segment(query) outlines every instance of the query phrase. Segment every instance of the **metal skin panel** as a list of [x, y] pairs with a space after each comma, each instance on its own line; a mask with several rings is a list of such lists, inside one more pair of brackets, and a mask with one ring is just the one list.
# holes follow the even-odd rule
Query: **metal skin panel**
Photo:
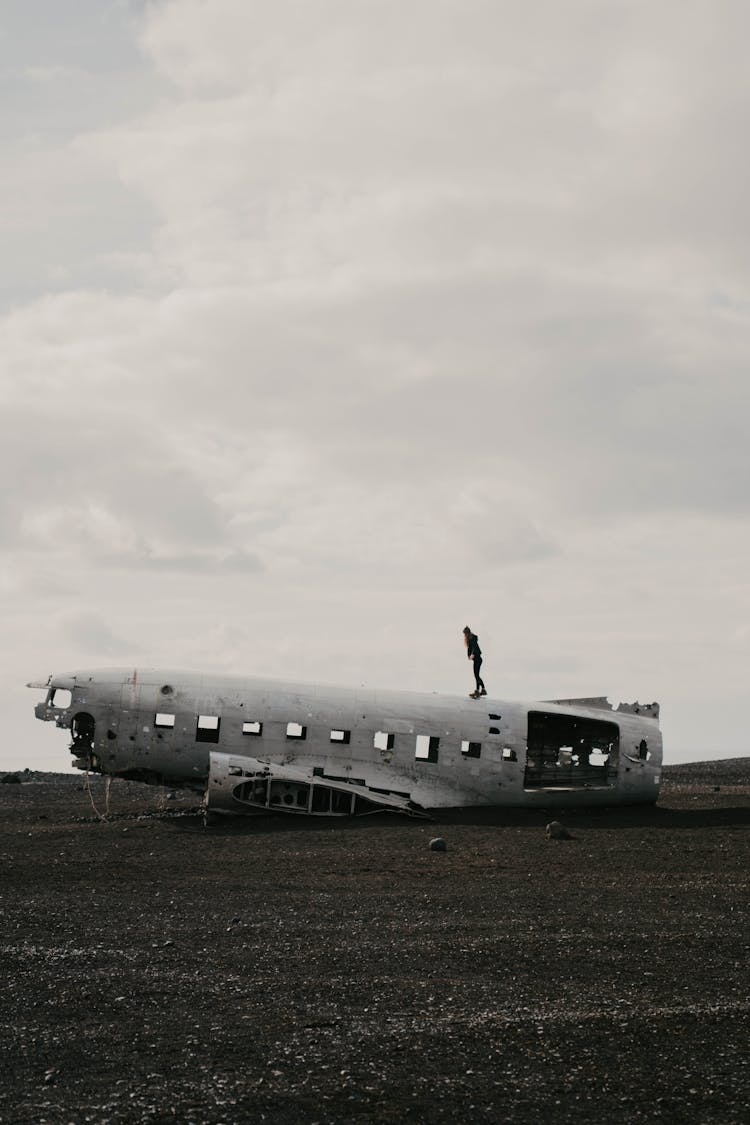
[[[425, 809], [480, 806], [555, 807], [654, 802], [658, 796], [662, 751], [657, 705], [604, 710], [600, 698], [573, 703], [508, 701], [489, 696], [476, 699], [427, 693], [357, 689], [263, 679], [198, 674], [171, 669], [87, 669], [49, 679], [46, 700], [35, 707], [35, 716], [71, 730], [79, 745], [70, 747], [80, 768], [154, 783], [208, 789], [211, 754], [259, 760], [272, 768], [291, 767], [310, 777], [318, 774], [398, 795]], [[553, 765], [554, 785], [524, 788], [530, 711], [547, 713], [551, 727], [563, 715], [567, 722], [608, 721], [619, 729], [619, 750], [606, 785], [576, 783], [575, 768]], [[220, 718], [218, 742], [195, 741], [198, 715]], [[440, 739], [435, 760], [414, 758], [417, 735]], [[57, 687], [72, 691], [71, 705], [63, 711], [50, 702]], [[298, 724], [306, 731], [303, 740], [287, 737], [288, 723]], [[461, 752], [463, 741], [481, 744], [479, 758]], [[155, 725], [156, 713], [176, 716], [172, 727]], [[376, 731], [393, 736], [389, 747], [374, 745]], [[261, 735], [242, 734], [243, 724], [262, 723]], [[331, 741], [331, 730], [349, 732], [349, 741]]]

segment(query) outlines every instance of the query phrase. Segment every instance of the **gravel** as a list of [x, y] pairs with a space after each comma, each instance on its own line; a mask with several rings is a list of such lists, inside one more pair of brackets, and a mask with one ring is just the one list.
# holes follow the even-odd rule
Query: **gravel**
[[[441, 1122], [682, 1122], [729, 1125], [750, 1120], [748, 953], [750, 760], [739, 759], [668, 768], [657, 808], [565, 811], [564, 824], [574, 838], [559, 846], [546, 837], [549, 811], [462, 812], [419, 823], [384, 814], [344, 823], [265, 818], [204, 827], [194, 794], [165, 792], [113, 781], [107, 821], [103, 779], [92, 779], [90, 796], [79, 775], [20, 774], [21, 783], [0, 786], [0, 1123], [84, 1122]], [[438, 829], [447, 851], [430, 850]]]

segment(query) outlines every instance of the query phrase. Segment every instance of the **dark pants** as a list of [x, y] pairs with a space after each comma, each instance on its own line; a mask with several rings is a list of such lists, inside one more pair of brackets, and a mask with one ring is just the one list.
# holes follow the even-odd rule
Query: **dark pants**
[[486, 691], [484, 683], [480, 676], [480, 671], [483, 659], [474, 657], [473, 666], [476, 684], [476, 692]]

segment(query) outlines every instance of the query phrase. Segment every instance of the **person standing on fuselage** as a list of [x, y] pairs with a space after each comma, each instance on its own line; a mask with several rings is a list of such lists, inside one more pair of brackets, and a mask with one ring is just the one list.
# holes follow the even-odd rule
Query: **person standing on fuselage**
[[467, 653], [468, 659], [472, 661], [476, 685], [475, 691], [469, 694], [471, 698], [477, 698], [487, 694], [484, 683], [480, 675], [480, 671], [482, 663], [482, 655], [477, 636], [473, 634], [469, 626], [466, 626], [463, 631], [464, 635], [464, 640], [467, 647]]

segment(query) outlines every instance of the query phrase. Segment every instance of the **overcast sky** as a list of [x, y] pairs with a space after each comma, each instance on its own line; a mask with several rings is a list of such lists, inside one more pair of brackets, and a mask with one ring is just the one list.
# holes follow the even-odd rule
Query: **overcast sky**
[[0, 767], [69, 768], [66, 736], [35, 721], [26, 680], [89, 666], [154, 665], [465, 693], [473, 684], [460, 633], [466, 623], [479, 633], [489, 693], [521, 700], [607, 693], [613, 702], [659, 699], [668, 761], [748, 752], [750, 621], [750, 223], [749, 9], [746, 0], [160, 0], [4, 0], [0, 14], [0, 240], [0, 391], [3, 415], [0, 586], [3, 608]]

